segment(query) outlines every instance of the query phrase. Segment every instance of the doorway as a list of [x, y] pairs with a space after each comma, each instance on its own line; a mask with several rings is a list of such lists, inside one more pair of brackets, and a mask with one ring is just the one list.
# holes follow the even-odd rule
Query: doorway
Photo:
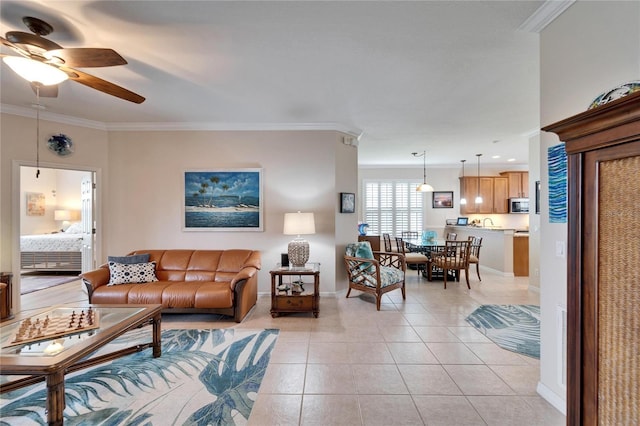
[[[96, 189], [97, 171], [93, 170], [48, 164], [39, 168], [26, 164], [17, 164], [14, 168], [14, 206], [13, 213], [16, 232], [13, 261], [14, 278], [15, 288], [13, 292], [15, 304], [14, 311], [20, 311], [20, 299], [25, 294], [78, 279], [78, 274], [95, 268], [96, 262]], [[36, 171], [41, 170], [37, 178]]]

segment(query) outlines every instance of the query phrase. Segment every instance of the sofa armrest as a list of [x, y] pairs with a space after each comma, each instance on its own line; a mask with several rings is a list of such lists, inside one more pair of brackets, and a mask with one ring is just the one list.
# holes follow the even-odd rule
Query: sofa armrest
[[88, 291], [89, 301], [91, 301], [91, 296], [94, 290], [99, 287], [108, 284], [110, 280], [110, 272], [107, 266], [103, 265], [98, 269], [80, 274], [82, 280]]
[[255, 275], [258, 269], [252, 266], [247, 266], [237, 273], [237, 274], [232, 280], [230, 286], [231, 284], [231, 289], [234, 290], [236, 285], [238, 283], [251, 278]]

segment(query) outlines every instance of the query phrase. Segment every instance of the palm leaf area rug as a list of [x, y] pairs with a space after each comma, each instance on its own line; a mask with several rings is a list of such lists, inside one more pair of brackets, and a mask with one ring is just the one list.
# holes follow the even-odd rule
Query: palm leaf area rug
[[[228, 329], [191, 330], [177, 329], [162, 331], [162, 356], [154, 359], [149, 349], [70, 374], [65, 379], [66, 407], [64, 413], [65, 425], [224, 425], [245, 424], [249, 416], [279, 332], [275, 329], [256, 330]], [[37, 384], [0, 395], [0, 425], [46, 425], [45, 407], [46, 395], [44, 384]], [[149, 339], [151, 330], [147, 327], [126, 333], [92, 356]], [[2, 376], [3, 382], [14, 377]]]
[[540, 358], [540, 307], [536, 305], [482, 305], [469, 315], [466, 319], [471, 325], [484, 334], [495, 343], [505, 349], [535, 358]]

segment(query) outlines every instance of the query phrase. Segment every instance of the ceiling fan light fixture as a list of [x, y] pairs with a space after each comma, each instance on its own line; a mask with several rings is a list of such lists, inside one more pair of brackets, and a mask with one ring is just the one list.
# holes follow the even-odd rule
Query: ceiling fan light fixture
[[68, 75], [56, 67], [28, 58], [13, 56], [5, 56], [3, 60], [13, 71], [26, 80], [32, 83], [37, 83], [46, 86], [58, 84], [68, 79]]

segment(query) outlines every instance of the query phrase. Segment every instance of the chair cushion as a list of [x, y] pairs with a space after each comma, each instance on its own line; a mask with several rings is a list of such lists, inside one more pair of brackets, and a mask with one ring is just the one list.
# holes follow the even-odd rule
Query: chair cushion
[[404, 277], [404, 273], [402, 270], [392, 267], [385, 266], [381, 266], [380, 269], [381, 287], [384, 287], [401, 282], [403, 281]]
[[479, 261], [478, 257], [474, 255], [470, 255], [469, 258], [469, 263], [478, 263]]
[[425, 262], [425, 263], [429, 261], [429, 258], [425, 255], [418, 253], [407, 253], [406, 252], [405, 257], [406, 262], [412, 263], [419, 262]]
[[[346, 248], [346, 255], [348, 256], [369, 259], [374, 259], [373, 252], [369, 241], [363, 241], [361, 242], [348, 244]], [[361, 270], [371, 273], [375, 273], [375, 266], [371, 263], [362, 263], [360, 266]]]
[[347, 256], [363, 258], [374, 259], [374, 258], [370, 243], [367, 241], [361, 241], [363, 242], [351, 243], [346, 246], [346, 254]]

